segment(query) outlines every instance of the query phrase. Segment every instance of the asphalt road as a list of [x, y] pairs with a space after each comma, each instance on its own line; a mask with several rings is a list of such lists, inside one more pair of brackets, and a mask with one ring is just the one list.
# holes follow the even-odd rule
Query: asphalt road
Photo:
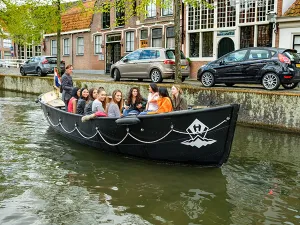
[[[109, 74], [88, 74], [78, 73], [74, 72], [72, 75], [74, 80], [78, 79], [93, 80], [106, 80], [111, 81], [113, 80], [110, 76]], [[214, 87], [217, 88], [222, 88], [226, 87], [226, 88], [235, 90], [238, 89], [245, 90], [258, 91], [262, 91], [271, 92], [266, 90], [261, 86], [263, 85], [251, 84], [237, 84], [232, 87], [227, 87], [223, 84], [218, 84]], [[10, 75], [21, 76], [19, 70], [19, 68], [12, 68], [0, 67], [0, 74], [5, 75]], [[202, 85], [199, 81], [195, 80], [188, 79], [183, 83], [185, 84], [193, 86], [202, 86]], [[296, 88], [292, 90], [287, 90], [280, 86], [279, 90], [274, 91], [277, 92], [287, 92], [300, 93], [300, 88], [299, 86]], [[174, 83], [174, 80], [170, 79], [165, 79], [164, 78], [163, 83]], [[123, 79], [121, 80], [133, 82], [138, 82], [137, 79]], [[149, 79], [144, 79], [143, 83], [149, 83], [152, 81]], [[26, 76], [38, 76], [34, 74], [33, 74], [29, 74]], [[49, 74], [46, 76], [50, 77], [54, 75], [53, 74]]]

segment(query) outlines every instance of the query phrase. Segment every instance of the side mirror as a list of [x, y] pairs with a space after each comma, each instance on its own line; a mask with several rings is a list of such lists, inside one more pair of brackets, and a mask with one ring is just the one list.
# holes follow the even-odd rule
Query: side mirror
[[129, 61], [128, 58], [124, 58], [123, 61], [125, 63]]

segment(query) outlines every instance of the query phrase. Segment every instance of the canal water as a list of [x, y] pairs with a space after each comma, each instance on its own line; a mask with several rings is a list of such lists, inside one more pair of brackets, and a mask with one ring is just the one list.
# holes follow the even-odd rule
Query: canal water
[[38, 96], [11, 92], [0, 91], [0, 225], [76, 224], [80, 225], [103, 224], [135, 225], [146, 224], [171, 225], [222, 225], [233, 224], [237, 225], [260, 224], [300, 224], [300, 135], [241, 127], [237, 127], [235, 138], [228, 163], [221, 168], [203, 168], [192, 166], [154, 162], [102, 152], [64, 139], [54, 132], [48, 125], [38, 104], [33, 101]]

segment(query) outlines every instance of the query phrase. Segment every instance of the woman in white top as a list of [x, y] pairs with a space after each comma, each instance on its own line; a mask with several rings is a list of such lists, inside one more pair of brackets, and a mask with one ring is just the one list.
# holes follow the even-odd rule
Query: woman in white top
[[148, 101], [144, 112], [140, 113], [143, 115], [143, 114], [147, 114], [147, 112], [156, 111], [158, 108], [157, 101], [159, 97], [158, 90], [158, 88], [156, 84], [154, 83], [150, 83], [149, 88]]

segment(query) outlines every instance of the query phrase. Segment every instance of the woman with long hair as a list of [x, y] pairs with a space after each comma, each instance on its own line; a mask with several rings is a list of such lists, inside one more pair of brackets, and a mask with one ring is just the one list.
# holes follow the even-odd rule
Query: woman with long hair
[[85, 106], [84, 111], [84, 115], [88, 115], [92, 114], [92, 106], [93, 102], [97, 97], [97, 90], [96, 88], [93, 88], [89, 89], [89, 97], [86, 105]]
[[77, 109], [77, 103], [78, 99], [80, 96], [80, 91], [81, 91], [78, 87], [74, 87], [72, 90], [71, 95], [72, 96], [68, 103], [68, 112], [73, 113], [75, 113], [76, 115]]
[[174, 109], [174, 111], [182, 110], [186, 110], [188, 107], [187, 108], [187, 103], [186, 99], [182, 96], [182, 90], [179, 85], [173, 85], [171, 90], [172, 96], [172, 101]]
[[97, 97], [93, 102], [92, 107], [92, 111], [93, 113], [89, 115], [86, 115], [82, 117], [82, 122], [86, 122], [88, 120], [98, 117], [105, 117], [107, 116], [106, 111], [106, 106], [107, 100], [106, 102], [107, 97], [106, 93], [103, 87], [99, 87], [97, 91]]
[[140, 91], [138, 87], [132, 87], [129, 92], [128, 95], [127, 99], [125, 103], [125, 108], [123, 111], [123, 116], [127, 116], [129, 113], [132, 114], [138, 114], [145, 109], [145, 107], [147, 100], [142, 97], [140, 93]]
[[155, 111], [147, 112], [147, 114], [154, 114], [165, 113], [173, 111], [173, 107], [171, 99], [169, 96], [168, 90], [164, 87], [160, 87], [158, 93], [159, 91], [159, 97], [157, 101], [158, 107], [159, 108]]
[[112, 94], [112, 98], [107, 108], [107, 113], [108, 117], [114, 117], [116, 118], [121, 117], [121, 111], [123, 106], [122, 93], [120, 90], [114, 90]]
[[77, 110], [77, 114], [83, 115], [84, 113], [85, 106], [87, 101], [88, 101], [89, 92], [87, 88], [82, 88], [80, 92], [80, 98], [78, 99]]

